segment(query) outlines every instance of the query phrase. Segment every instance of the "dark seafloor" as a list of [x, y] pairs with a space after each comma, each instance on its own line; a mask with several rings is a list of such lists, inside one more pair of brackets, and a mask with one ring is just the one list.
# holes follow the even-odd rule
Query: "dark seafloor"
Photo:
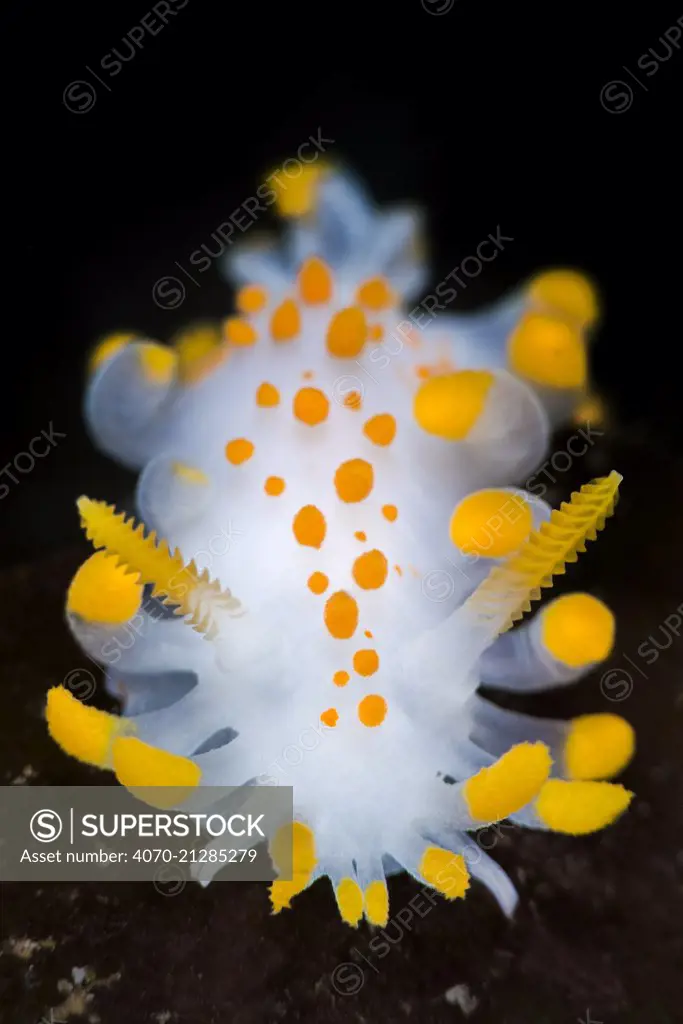
[[[563, 474], [547, 497], [555, 503], [580, 484], [614, 467], [625, 475], [616, 514], [561, 584], [591, 590], [607, 600], [618, 615], [617, 645], [605, 666], [578, 685], [533, 702], [534, 711], [568, 716], [593, 710], [621, 713], [637, 726], [637, 756], [621, 780], [637, 794], [627, 814], [614, 826], [596, 835], [577, 839], [510, 829], [486, 842], [517, 884], [522, 899], [514, 921], [508, 924], [487, 892], [474, 882], [465, 901], [413, 902], [414, 916], [395, 917], [421, 889], [405, 875], [390, 881], [391, 919], [386, 931], [390, 949], [372, 953], [365, 924], [355, 931], [340, 922], [328, 882], [324, 880], [296, 899], [293, 910], [271, 917], [265, 884], [216, 883], [204, 890], [193, 883], [171, 896], [148, 884], [1, 884], [2, 935], [0, 1013], [8, 1024], [67, 1021], [71, 1024], [272, 1024], [286, 1022], [457, 1024], [675, 1024], [683, 1019], [683, 640], [673, 615], [683, 603], [680, 532], [683, 509], [683, 468], [642, 437], [606, 434]], [[42, 717], [46, 689], [87, 664], [62, 621], [65, 592], [73, 572], [87, 552], [86, 545], [4, 572], [0, 584], [0, 645], [3, 650], [1, 784], [101, 784], [109, 777], [65, 757], [49, 738]], [[649, 638], [662, 649], [650, 665], [637, 648]]]

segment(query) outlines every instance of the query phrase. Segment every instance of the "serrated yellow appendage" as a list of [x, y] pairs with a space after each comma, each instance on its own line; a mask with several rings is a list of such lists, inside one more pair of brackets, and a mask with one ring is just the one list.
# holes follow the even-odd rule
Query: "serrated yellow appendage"
[[77, 504], [86, 535], [96, 548], [103, 548], [129, 569], [139, 574], [139, 582], [152, 585], [153, 596], [163, 599], [164, 603], [178, 606], [178, 614], [191, 617], [186, 621], [197, 631], [206, 635], [207, 639], [214, 639], [218, 632], [215, 613], [219, 611], [235, 611], [240, 608], [240, 602], [230, 594], [229, 590], [222, 590], [219, 582], [211, 580], [207, 568], [200, 573], [193, 560], [186, 565], [178, 551], [171, 552], [166, 540], [158, 540], [154, 532], [146, 536], [144, 524], [136, 524], [133, 517], [127, 518], [125, 513], [117, 513], [115, 507], [81, 496]]
[[524, 545], [506, 561], [492, 570], [463, 606], [463, 610], [475, 616], [476, 624], [486, 627], [490, 639], [506, 631], [531, 608], [531, 603], [541, 597], [541, 588], [552, 586], [553, 576], [564, 573], [566, 564], [577, 560], [578, 554], [583, 552], [587, 541], [594, 540], [614, 510], [622, 477], [613, 470], [608, 476], [596, 479], [571, 495], [571, 501], [552, 511], [550, 519], [529, 535]]

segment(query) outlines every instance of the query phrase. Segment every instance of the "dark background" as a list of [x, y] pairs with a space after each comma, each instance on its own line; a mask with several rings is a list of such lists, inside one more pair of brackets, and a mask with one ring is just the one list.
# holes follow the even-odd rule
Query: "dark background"
[[[99, 65], [154, 4], [28, 3], [3, 7], [3, 219], [4, 277], [0, 469], [51, 423], [67, 437], [0, 501], [0, 645], [3, 651], [2, 723], [3, 780], [92, 785], [102, 776], [66, 758], [47, 738], [42, 717], [45, 690], [84, 663], [61, 619], [68, 580], [87, 553], [73, 503], [79, 494], [122, 501], [135, 479], [93, 450], [81, 423], [85, 357], [96, 338], [115, 329], [134, 329], [164, 341], [194, 320], [228, 314], [231, 294], [213, 266], [175, 311], [159, 309], [151, 287], [196, 249], [318, 127], [382, 202], [415, 200], [426, 208], [435, 284], [497, 227], [514, 239], [455, 302], [452, 310], [476, 308], [544, 265], [575, 265], [592, 274], [601, 289], [605, 311], [594, 350], [594, 379], [614, 410], [611, 434], [564, 481], [565, 491], [614, 466], [625, 475], [619, 512], [568, 581], [598, 591], [616, 610], [620, 633], [610, 666], [618, 666], [682, 604], [680, 523], [683, 506], [680, 323], [682, 214], [680, 140], [683, 50], [647, 78], [637, 63], [683, 12], [666, 6], [493, 4], [459, 0], [444, 15], [429, 14], [418, 0], [401, 3], [235, 5], [192, 0], [111, 79]], [[683, 645], [678, 641], [658, 660], [622, 706], [607, 702], [596, 675], [537, 709], [545, 715], [617, 710], [637, 725], [640, 748], [623, 782], [638, 793], [632, 811], [613, 829], [581, 841], [529, 833], [500, 843], [496, 853], [521, 890], [520, 913], [511, 928], [479, 886], [461, 906], [442, 905], [404, 937], [384, 963], [365, 968], [363, 992], [348, 998], [329, 984], [335, 966], [367, 950], [368, 935], [341, 926], [326, 886], [313, 887], [292, 914], [270, 919], [262, 886], [219, 886], [166, 899], [147, 886], [1, 886], [2, 933], [49, 942], [24, 958], [16, 945], [3, 946], [0, 1020], [30, 1024], [61, 1003], [73, 966], [89, 964], [98, 976], [81, 997], [104, 1024], [272, 1024], [276, 1022], [458, 1022], [465, 1013], [444, 998], [451, 986], [464, 982], [479, 1001], [472, 1024], [676, 1024], [683, 1019], [680, 1002], [683, 841], [681, 766]], [[96, 103], [82, 115], [65, 108], [63, 91], [79, 78], [95, 85]], [[630, 109], [612, 113], [601, 104], [601, 89], [618, 78], [633, 90]], [[408, 878], [392, 882], [392, 907], [405, 906], [417, 890]], [[619, 106], [623, 85], [605, 100]]]

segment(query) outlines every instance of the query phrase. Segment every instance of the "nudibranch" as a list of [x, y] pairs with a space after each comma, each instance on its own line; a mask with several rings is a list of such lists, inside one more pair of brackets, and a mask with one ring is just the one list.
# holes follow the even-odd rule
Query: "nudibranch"
[[[274, 881], [269, 894], [276, 913], [318, 878], [328, 875], [344, 922], [385, 925], [390, 914], [386, 876], [403, 869], [450, 899], [464, 896], [472, 877], [488, 886], [505, 912], [511, 915], [518, 897], [508, 875], [475, 842], [477, 830], [506, 817], [520, 826], [582, 836], [612, 824], [633, 796], [612, 780], [633, 756], [634, 732], [625, 720], [607, 712], [559, 722], [504, 710], [479, 692], [481, 683], [522, 694], [573, 683], [609, 656], [614, 640], [614, 618], [606, 604], [586, 593], [564, 593], [525, 618], [531, 606], [600, 531], [615, 507], [621, 478], [616, 471], [585, 485], [557, 510], [521, 485], [546, 454], [553, 427], [569, 421], [588, 394], [587, 350], [599, 310], [594, 287], [571, 269], [542, 272], [491, 311], [463, 316], [437, 311], [425, 325], [407, 304], [426, 284], [418, 213], [410, 208], [379, 212], [347, 171], [315, 165], [305, 168], [275, 200], [286, 225], [281, 244], [234, 247], [224, 266], [238, 287], [235, 313], [219, 326], [197, 325], [168, 346], [126, 334], [106, 338], [92, 356], [85, 413], [95, 443], [121, 463], [140, 470], [135, 518], [88, 497], [77, 502], [83, 526], [96, 551], [77, 572], [68, 591], [67, 621], [86, 653], [107, 667], [107, 687], [123, 701], [121, 716], [83, 705], [62, 685], [49, 690], [46, 715], [51, 736], [71, 756], [114, 773], [124, 786], [284, 785], [293, 787], [295, 819], [271, 844], [275, 865], [280, 841], [293, 846], [293, 877]], [[170, 609], [163, 617], [143, 599], [145, 586]], [[217, 868], [202, 864], [196, 877], [205, 884]]]

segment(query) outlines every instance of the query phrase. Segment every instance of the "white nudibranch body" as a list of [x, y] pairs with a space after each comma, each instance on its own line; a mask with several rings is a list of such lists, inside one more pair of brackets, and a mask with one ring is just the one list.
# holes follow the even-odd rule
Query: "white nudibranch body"
[[[507, 914], [516, 906], [516, 891], [502, 869], [478, 847], [470, 832], [507, 816], [526, 826], [582, 835], [609, 824], [627, 807], [631, 794], [609, 780], [633, 754], [633, 733], [623, 718], [603, 713], [560, 723], [505, 711], [476, 693], [482, 681], [520, 693], [570, 683], [610, 655], [614, 618], [603, 603], [583, 593], [558, 598], [510, 633], [508, 629], [597, 532], [614, 509], [620, 477], [615, 473], [586, 485], [557, 511], [519, 486], [545, 456], [552, 427], [571, 417], [586, 393], [586, 335], [598, 315], [593, 287], [573, 270], [543, 273], [492, 312], [459, 318], [438, 311], [422, 330], [406, 305], [425, 283], [416, 211], [378, 212], [347, 173], [310, 165], [277, 204], [290, 223], [281, 247], [234, 249], [225, 266], [238, 285], [237, 313], [220, 326], [189, 330], [170, 347], [123, 335], [107, 338], [94, 353], [85, 413], [93, 436], [105, 452], [141, 472], [136, 499], [141, 526], [98, 501], [79, 500], [82, 523], [98, 551], [78, 571], [68, 592], [68, 623], [87, 652], [109, 666], [108, 686], [123, 700], [123, 718], [83, 706], [61, 686], [49, 691], [47, 715], [51, 735], [73, 756], [112, 771], [124, 785], [292, 785], [296, 821], [283, 838], [292, 844], [294, 873], [270, 886], [274, 912], [320, 876], [329, 875], [343, 920], [384, 925], [390, 915], [386, 875], [402, 867], [450, 898], [464, 895], [472, 875], [487, 884]], [[159, 620], [141, 604], [145, 583], [177, 613]]]

